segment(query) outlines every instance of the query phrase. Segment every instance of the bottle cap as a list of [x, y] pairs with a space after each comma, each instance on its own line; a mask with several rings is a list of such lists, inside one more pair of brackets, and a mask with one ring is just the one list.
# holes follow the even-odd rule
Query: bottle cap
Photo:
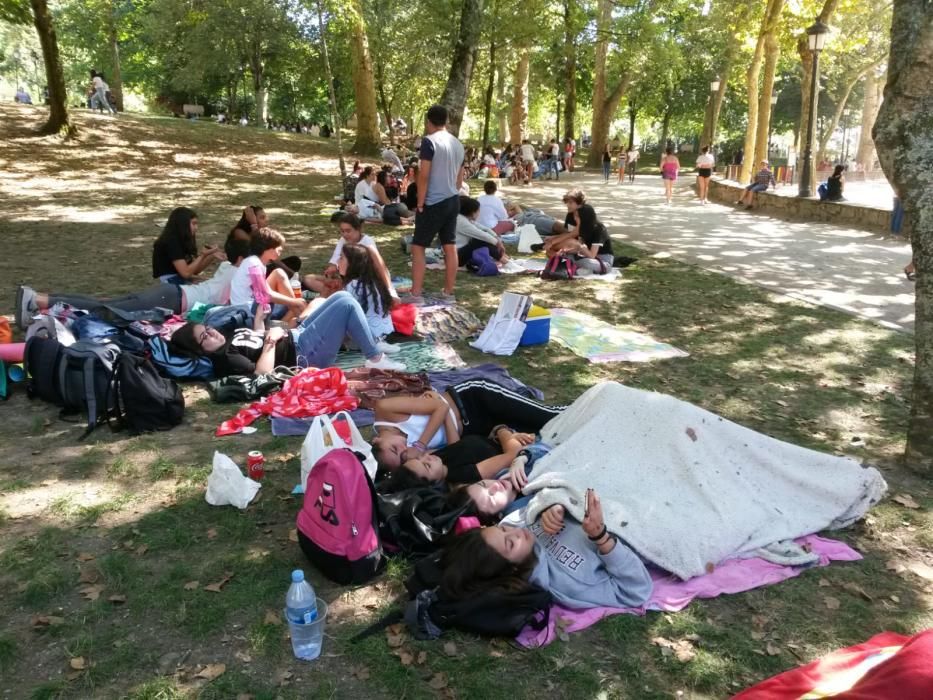
[[303, 570], [297, 569], [292, 572], [291, 577], [293, 583], [298, 583], [303, 581], [305, 577], [304, 576]]

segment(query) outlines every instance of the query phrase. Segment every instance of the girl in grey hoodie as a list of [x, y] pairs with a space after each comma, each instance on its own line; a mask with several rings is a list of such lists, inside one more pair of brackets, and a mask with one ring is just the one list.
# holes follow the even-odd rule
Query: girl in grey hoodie
[[599, 498], [592, 490], [587, 490], [587, 512], [582, 523], [564, 522], [563, 508], [555, 505], [529, 528], [511, 525], [508, 520], [498, 526], [475, 529], [457, 537], [443, 557], [447, 564], [441, 586], [445, 594], [454, 597], [472, 596], [494, 588], [513, 590], [517, 587], [535, 585], [549, 590], [556, 601], [570, 608], [613, 607], [639, 607], [646, 603], [652, 591], [652, 581], [644, 564], [636, 554], [606, 530]]

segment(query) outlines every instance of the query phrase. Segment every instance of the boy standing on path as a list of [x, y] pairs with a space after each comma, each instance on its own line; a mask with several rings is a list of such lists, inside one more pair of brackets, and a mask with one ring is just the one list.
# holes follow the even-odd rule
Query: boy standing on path
[[459, 192], [463, 182], [464, 149], [459, 140], [446, 130], [448, 115], [447, 109], [440, 105], [434, 105], [427, 110], [425, 125], [426, 134], [422, 140], [419, 155], [420, 161], [417, 185], [417, 211], [412, 246], [412, 279], [411, 302], [417, 304], [422, 302], [423, 283], [426, 266], [425, 255], [426, 247], [432, 244], [435, 234], [439, 236], [445, 254], [445, 286], [440, 298], [453, 301], [458, 262], [455, 240], [456, 223], [459, 212]]

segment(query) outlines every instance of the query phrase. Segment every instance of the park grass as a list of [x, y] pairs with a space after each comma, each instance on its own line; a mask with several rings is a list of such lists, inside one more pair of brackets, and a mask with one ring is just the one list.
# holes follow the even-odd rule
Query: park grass
[[[393, 649], [381, 633], [354, 645], [349, 638], [393, 607], [407, 568], [393, 561], [387, 576], [368, 586], [345, 590], [311, 574], [331, 608], [324, 657], [312, 665], [295, 662], [278, 618], [290, 568], [307, 566], [291, 535], [299, 502], [289, 494], [298, 474], [299, 438], [273, 438], [265, 421], [254, 435], [217, 439], [212, 431], [232, 410], [210, 404], [197, 384], [184, 387], [189, 408], [185, 423], [170, 433], [130, 437], [100, 429], [82, 444], [77, 426], [59, 421], [55, 410], [16, 394], [3, 408], [0, 430], [0, 534], [0, 668], [11, 697], [252, 698], [438, 697], [526, 698], [535, 696], [644, 698], [722, 698], [761, 679], [886, 629], [910, 633], [933, 624], [930, 567], [933, 493], [899, 465], [912, 367], [911, 338], [840, 313], [790, 300], [679, 262], [620, 245], [621, 253], [640, 258], [617, 286], [544, 284], [528, 278], [458, 278], [459, 302], [485, 318], [505, 288], [531, 293], [544, 306], [570, 306], [687, 349], [691, 357], [645, 364], [591, 365], [553, 343], [497, 359], [517, 377], [544, 389], [549, 401], [569, 401], [597, 380], [610, 379], [675, 395], [775, 437], [826, 451], [851, 455], [882, 468], [895, 494], [909, 493], [922, 507], [913, 510], [886, 499], [859, 525], [834, 535], [863, 552], [864, 561], [812, 570], [776, 586], [695, 604], [678, 614], [619, 615], [543, 649], [527, 650], [457, 634], [434, 644], [408, 639]], [[169, 209], [183, 203], [199, 210], [202, 242], [219, 241], [245, 203], [260, 202], [311, 270], [324, 263], [335, 235], [324, 213], [338, 191], [333, 145], [325, 140], [154, 117], [77, 115], [82, 138], [74, 144], [29, 136], [26, 127], [39, 120], [38, 111], [0, 106], [5, 138], [0, 144], [0, 210], [6, 223], [0, 273], [6, 287], [0, 311], [11, 314], [14, 284], [102, 294], [126, 292], [149, 282], [149, 245]], [[263, 449], [270, 465], [259, 499], [245, 511], [207, 506], [202, 496], [213, 450], [225, 451], [242, 463], [249, 449]], [[396, 229], [370, 227], [395, 274], [406, 274]], [[686, 663], [665, 655], [652, 639], [692, 639], [697, 655]], [[227, 670], [213, 681], [195, 677], [202, 665], [221, 663]], [[490, 360], [461, 342], [456, 348], [469, 363]], [[218, 594], [204, 589], [232, 574]], [[85, 667], [74, 671], [68, 662], [81, 657]]]

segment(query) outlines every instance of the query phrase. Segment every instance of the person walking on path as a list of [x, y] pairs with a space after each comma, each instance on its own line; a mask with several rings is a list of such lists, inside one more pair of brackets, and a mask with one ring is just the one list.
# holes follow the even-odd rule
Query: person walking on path
[[109, 88], [102, 75], [94, 70], [90, 70], [91, 82], [91, 88], [94, 93], [91, 104], [96, 98], [99, 109], [106, 109], [110, 114], [115, 115], [116, 113], [110, 104], [107, 95]]
[[638, 150], [632, 145], [629, 149], [626, 155], [626, 165], [628, 172], [629, 182], [634, 183], [635, 177], [635, 172], [639, 155]]
[[417, 186], [417, 210], [412, 246], [412, 285], [410, 303], [423, 303], [422, 293], [426, 266], [425, 251], [437, 235], [440, 239], [445, 257], [445, 285], [440, 298], [454, 302], [454, 290], [458, 265], [456, 245], [456, 225], [459, 212], [459, 194], [463, 181], [464, 149], [460, 141], [447, 130], [448, 111], [442, 105], [433, 105], [427, 110], [425, 124], [426, 135], [422, 139], [419, 154], [420, 159]]
[[617, 159], [618, 157], [618, 177], [617, 184], [623, 184], [626, 170], [627, 155], [625, 149], [619, 149]]
[[708, 193], [709, 183], [715, 163], [714, 157], [709, 151], [709, 146], [704, 146], [701, 150], [701, 154], [697, 159], [696, 163], [697, 173], [698, 197], [700, 201], [704, 205], [708, 203]]
[[612, 159], [612, 153], [610, 143], [606, 142], [602, 156], [602, 164], [604, 179], [608, 185]]
[[673, 183], [677, 178], [680, 167], [680, 163], [678, 157], [673, 153], [673, 147], [666, 147], [665, 155], [662, 158], [660, 163], [661, 173], [665, 188], [665, 198], [667, 205], [670, 205], [672, 200], [672, 191]]

